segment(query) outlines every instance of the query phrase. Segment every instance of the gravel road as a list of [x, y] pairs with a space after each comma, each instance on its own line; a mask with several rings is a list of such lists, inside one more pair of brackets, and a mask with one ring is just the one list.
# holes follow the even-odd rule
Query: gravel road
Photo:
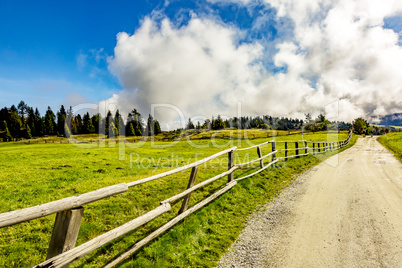
[[355, 146], [326, 160], [302, 175], [275, 200], [250, 217], [247, 226], [226, 255], [222, 258], [217, 267], [402, 267], [402, 164], [373, 137], [359, 138]]

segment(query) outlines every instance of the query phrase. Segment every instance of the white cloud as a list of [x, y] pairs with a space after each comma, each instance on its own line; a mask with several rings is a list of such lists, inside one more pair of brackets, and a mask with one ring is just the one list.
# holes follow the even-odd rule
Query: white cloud
[[206, 19], [193, 18], [188, 25], [180, 28], [174, 28], [168, 19], [164, 19], [159, 28], [153, 20], [146, 18], [140, 28], [131, 36], [125, 33], [120, 33], [117, 38], [117, 44], [115, 48], [115, 56], [109, 60], [109, 68], [119, 79], [125, 90], [113, 97], [113, 101], [118, 102], [122, 108], [130, 109], [135, 105], [140, 106], [141, 110], [149, 110], [150, 105], [156, 103], [166, 103], [176, 105], [189, 116], [196, 114], [210, 116], [228, 112], [237, 104], [237, 99], [245, 95], [254, 89], [254, 81], [258, 79], [261, 67], [255, 60], [261, 57], [261, 47], [258, 43], [250, 45], [236, 45], [236, 30], [221, 25]]
[[[266, 4], [278, 10], [277, 16], [288, 18], [294, 22], [293, 34], [285, 35], [287, 39], [277, 45], [276, 55], [263, 55], [264, 49], [260, 43], [238, 44], [243, 32], [233, 26], [229, 26], [212, 19], [200, 18], [194, 15], [187, 25], [176, 27], [166, 18], [159, 22], [147, 17], [133, 35], [118, 33], [114, 56], [109, 59], [109, 70], [117, 76], [125, 89], [106, 101], [116, 103], [124, 113], [135, 107], [148, 112], [152, 103], [167, 103], [179, 107], [187, 117], [196, 116], [210, 117], [218, 114], [236, 116], [238, 101], [242, 103], [243, 114], [263, 114], [300, 116], [312, 110], [324, 110], [324, 106], [339, 99], [339, 120], [350, 120], [361, 115], [401, 112], [402, 80], [402, 48], [398, 45], [399, 34], [383, 27], [385, 17], [394, 16], [402, 12], [402, 2], [398, 1], [296, 0], [263, 0]], [[261, 63], [271, 56], [275, 65], [287, 69], [284, 73], [269, 73]], [[177, 113], [161, 109], [157, 117], [162, 121], [174, 121], [178, 119]], [[244, 5], [256, 1], [234, 1]]]

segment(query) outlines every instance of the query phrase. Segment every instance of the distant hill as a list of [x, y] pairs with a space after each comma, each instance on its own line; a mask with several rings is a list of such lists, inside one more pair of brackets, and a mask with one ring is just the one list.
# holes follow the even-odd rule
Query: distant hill
[[370, 122], [373, 123], [380, 125], [391, 126], [402, 126], [402, 113], [395, 113], [393, 114], [392, 114], [384, 116], [373, 116], [370, 118]]

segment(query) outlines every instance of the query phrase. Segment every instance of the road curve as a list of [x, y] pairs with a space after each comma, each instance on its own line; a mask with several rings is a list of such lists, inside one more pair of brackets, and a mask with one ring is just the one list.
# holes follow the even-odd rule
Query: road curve
[[218, 267], [402, 267], [402, 164], [373, 137], [359, 138], [355, 146], [337, 155], [331, 157], [302, 175], [275, 200], [253, 215], [237, 241], [232, 246], [229, 252], [221, 260]]

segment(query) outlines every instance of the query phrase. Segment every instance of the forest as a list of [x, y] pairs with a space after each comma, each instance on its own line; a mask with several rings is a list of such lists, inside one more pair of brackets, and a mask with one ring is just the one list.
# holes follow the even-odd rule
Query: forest
[[[84, 114], [74, 114], [71, 106], [66, 110], [63, 104], [55, 114], [49, 105], [44, 116], [42, 116], [37, 108], [30, 107], [24, 101], [20, 101], [17, 106], [5, 107], [0, 110], [0, 134], [3, 141], [9, 141], [16, 139], [48, 136], [55, 135], [67, 137], [78, 134], [91, 134], [95, 133], [104, 134], [108, 137], [123, 136], [152, 136], [160, 134], [162, 132], [159, 121], [150, 114], [146, 121], [141, 114], [135, 109], [129, 112], [125, 121], [118, 109], [114, 114], [109, 110], [105, 118], [99, 113], [92, 115], [88, 112]], [[304, 128], [304, 130], [313, 132], [332, 129], [347, 130], [351, 128], [351, 124], [343, 122], [329, 122], [322, 113], [314, 120], [308, 113], [305, 120], [282, 117], [273, 117], [268, 115], [260, 116], [253, 116], [235, 117], [224, 119], [219, 115], [210, 119], [206, 119], [202, 124], [198, 121], [195, 125], [189, 118], [185, 129], [203, 129], [210, 130], [233, 129], [251, 129], [296, 130]], [[178, 129], [173, 132], [178, 132], [183, 131], [183, 129]]]

